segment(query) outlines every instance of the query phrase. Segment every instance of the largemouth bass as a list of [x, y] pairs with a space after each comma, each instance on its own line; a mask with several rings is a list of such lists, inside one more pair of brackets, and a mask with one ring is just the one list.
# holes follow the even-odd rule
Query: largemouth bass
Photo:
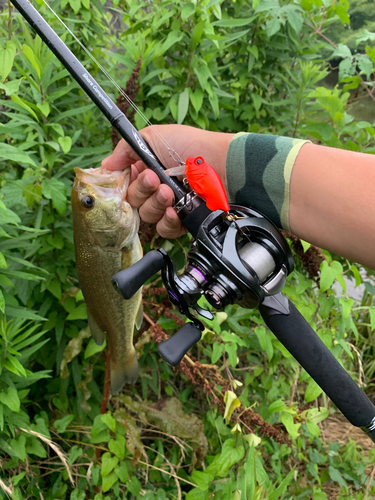
[[138, 376], [138, 362], [133, 343], [134, 324], [138, 329], [142, 321], [142, 298], [140, 289], [130, 300], [124, 300], [114, 289], [110, 280], [113, 275], [138, 261], [142, 256], [143, 252], [138, 238], [139, 220], [138, 212], [130, 206], [125, 199], [130, 179], [130, 168], [123, 171], [109, 171], [100, 167], [95, 169], [83, 170], [75, 167], [76, 176], [72, 191], [72, 198], [76, 263], [79, 281], [87, 306], [88, 322], [93, 337], [96, 343], [102, 345], [106, 336], [110, 352], [110, 386], [112, 395], [118, 393], [126, 383], [134, 383]]

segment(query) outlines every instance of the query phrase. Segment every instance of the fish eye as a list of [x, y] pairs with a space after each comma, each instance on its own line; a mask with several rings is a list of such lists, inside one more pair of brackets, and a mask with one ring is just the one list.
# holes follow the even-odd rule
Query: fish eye
[[87, 208], [90, 209], [94, 207], [95, 202], [94, 198], [92, 196], [86, 195], [81, 200], [82, 204]]
[[203, 158], [199, 157], [195, 159], [195, 163], [198, 165], [202, 164], [203, 160]]

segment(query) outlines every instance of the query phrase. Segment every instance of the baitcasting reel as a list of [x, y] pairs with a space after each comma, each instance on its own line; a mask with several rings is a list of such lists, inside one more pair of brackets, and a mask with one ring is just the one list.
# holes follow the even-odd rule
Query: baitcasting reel
[[231, 205], [229, 214], [221, 211], [211, 212], [201, 225], [198, 231], [197, 238], [190, 247], [187, 265], [183, 274], [177, 275], [174, 263], [163, 249], [155, 250], [148, 253], [137, 263], [115, 275], [112, 280], [115, 287], [125, 299], [130, 299], [145, 282], [158, 271], [162, 270], [162, 278], [172, 303], [178, 307], [181, 313], [191, 320], [170, 339], [159, 345], [159, 352], [172, 366], [176, 366], [191, 347], [200, 340], [204, 327], [197, 315], [212, 321], [213, 317], [210, 311], [203, 309], [197, 304], [202, 294], [215, 309], [224, 309], [228, 304], [237, 303], [246, 308], [253, 308], [258, 306], [264, 301], [265, 297], [279, 293], [283, 289], [288, 274], [293, 271], [294, 264], [288, 244], [275, 225], [257, 211], [236, 205]]

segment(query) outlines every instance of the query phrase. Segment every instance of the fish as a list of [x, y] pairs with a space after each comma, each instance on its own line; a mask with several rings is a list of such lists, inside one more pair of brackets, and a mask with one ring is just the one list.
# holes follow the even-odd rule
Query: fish
[[208, 208], [213, 211], [220, 210], [227, 212], [229, 211], [229, 205], [224, 186], [218, 174], [211, 165], [205, 162], [203, 157], [199, 156], [200, 157], [188, 157], [185, 164], [165, 170], [164, 173], [169, 176], [185, 175], [190, 186], [199, 196], [205, 200]]
[[139, 329], [143, 319], [142, 296], [141, 288], [130, 300], [124, 300], [115, 290], [110, 279], [113, 275], [137, 262], [144, 255], [138, 234], [140, 220], [138, 213], [126, 200], [127, 191], [130, 180], [130, 168], [120, 171], [110, 171], [102, 167], [89, 169], [74, 168], [76, 175], [71, 193], [73, 217], [74, 240], [78, 280], [87, 306], [88, 324], [96, 344], [102, 345], [106, 337], [110, 353], [110, 388], [112, 395], [120, 392], [125, 384], [135, 383], [139, 372], [137, 356], [133, 343], [134, 326]]

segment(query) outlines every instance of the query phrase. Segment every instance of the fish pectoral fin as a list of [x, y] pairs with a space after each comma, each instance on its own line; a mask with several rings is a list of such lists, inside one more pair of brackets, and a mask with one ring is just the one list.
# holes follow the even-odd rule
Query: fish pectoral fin
[[121, 391], [125, 384], [131, 384], [135, 383], [138, 377], [139, 372], [137, 354], [134, 348], [131, 349], [133, 350], [129, 352], [125, 358], [120, 360], [111, 358], [110, 363], [110, 389], [112, 395], [116, 394]]
[[138, 330], [139, 330], [142, 324], [143, 320], [143, 303], [141, 299], [140, 302], [139, 306], [135, 320], [135, 325], [137, 329]]
[[93, 316], [90, 312], [91, 311], [87, 310], [88, 318], [88, 323], [91, 333], [92, 336], [94, 340], [97, 345], [101, 345], [103, 344], [105, 339], [105, 335], [101, 329], [98, 325]]

